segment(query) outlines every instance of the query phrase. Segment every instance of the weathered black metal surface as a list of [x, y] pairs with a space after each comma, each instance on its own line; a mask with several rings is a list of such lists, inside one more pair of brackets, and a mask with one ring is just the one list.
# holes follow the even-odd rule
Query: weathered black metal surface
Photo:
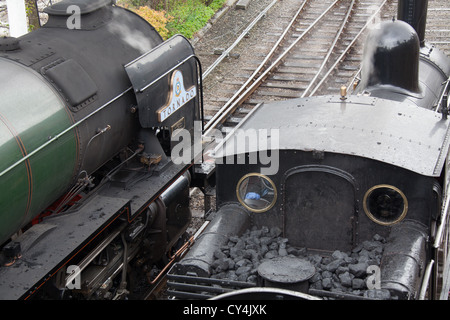
[[110, 5], [115, 2], [112, 0], [64, 0], [44, 9], [44, 12], [51, 15], [57, 15], [68, 16], [72, 14], [72, 12], [67, 10], [70, 5], [76, 5], [80, 10], [80, 14], [86, 14], [91, 13], [108, 5]]
[[[46, 232], [29, 247], [27, 251], [23, 251], [22, 257], [15, 262], [11, 267], [4, 267], [0, 268], [0, 299], [7, 300], [26, 299], [32, 296], [35, 290], [38, 289], [35, 285], [42, 285], [53, 277], [61, 266], [60, 263], [72, 254], [76, 254], [76, 251], [81, 249], [108, 221], [115, 218], [127, 209], [130, 200], [116, 197], [112, 198], [98, 195], [81, 210], [69, 215], [57, 216], [44, 223], [53, 227]], [[21, 242], [21, 237], [16, 241]], [[23, 239], [26, 240], [26, 232]]]
[[[414, 28], [425, 28], [425, 15], [418, 8], [425, 5], [427, 1], [414, 1], [402, 1], [399, 5], [399, 10], [404, 12], [399, 14], [400, 21], [387, 21], [380, 24], [370, 32], [365, 44], [361, 75], [361, 79], [355, 92], [368, 94], [372, 96], [401, 102], [406, 101], [421, 107], [431, 109], [437, 105], [444, 88], [443, 84], [448, 78], [450, 74], [450, 59], [441, 51], [423, 41], [423, 38], [418, 37]], [[418, 19], [417, 21], [411, 21], [410, 16], [414, 16], [413, 20]], [[401, 21], [402, 19], [408, 22]]]
[[[352, 96], [343, 101], [338, 97], [330, 96], [324, 97], [315, 97], [265, 104], [241, 125], [240, 129], [246, 130], [271, 129], [279, 130], [279, 150], [289, 150], [320, 151], [353, 155], [381, 161], [425, 175], [436, 176], [440, 174], [443, 164], [442, 160], [448, 149], [448, 121], [442, 119], [441, 115], [429, 110], [424, 109], [411, 104], [370, 97], [358, 96]], [[266, 150], [259, 147], [257, 143], [238, 144], [236, 149], [224, 155], [242, 154], [248, 152], [256, 152]], [[218, 149], [217, 157], [221, 157], [227, 149]], [[272, 119], [279, 119], [276, 123]]]
[[265, 281], [265, 286], [271, 287], [271, 286], [288, 289], [296, 289], [296, 291], [305, 292], [306, 294], [308, 287], [308, 281], [315, 273], [315, 268], [308, 260], [286, 256], [272, 259], [262, 263], [258, 266], [258, 273]]
[[[420, 49], [419, 39], [411, 26], [402, 21], [387, 21], [377, 28], [367, 42], [371, 69], [365, 83], [354, 95], [345, 97], [325, 96], [274, 102], [257, 106], [216, 149], [217, 202], [218, 208], [236, 200], [251, 213], [252, 230], [278, 228], [288, 245], [318, 253], [314, 258], [305, 254], [319, 269], [326, 264], [319, 274], [325, 278], [325, 272], [339, 271], [339, 275], [329, 282], [314, 282], [310, 293], [335, 299], [416, 299], [427, 290], [432, 297], [433, 286], [427, 287], [434, 279], [428, 277], [436, 251], [430, 244], [439, 220], [443, 188], [442, 179], [447, 173], [446, 158], [448, 154], [450, 133], [448, 117], [439, 111], [450, 69], [450, 59], [424, 43]], [[252, 211], [241, 194], [240, 184], [250, 175], [263, 176], [273, 181], [271, 192], [277, 195], [274, 205], [265, 211]], [[279, 287], [290, 281], [295, 282], [298, 271], [287, 272], [279, 261], [266, 261], [261, 263], [258, 276], [272, 285]], [[251, 190], [251, 199], [261, 199], [263, 190], [256, 188]], [[280, 249], [264, 256], [264, 260], [286, 254]], [[223, 293], [223, 297], [240, 297], [237, 293]], [[277, 168], [267, 174], [262, 171], [272, 165]], [[372, 270], [377, 278], [369, 289]], [[342, 279], [341, 290], [337, 290], [336, 278]], [[341, 260], [338, 267], [336, 260], [331, 261], [328, 254]], [[270, 151], [272, 163], [267, 164], [267, 151]], [[257, 288], [252, 288], [243, 293], [254, 292], [258, 297]], [[226, 278], [222, 268], [216, 276]], [[295, 270], [293, 261], [285, 265]], [[268, 143], [260, 142], [270, 136]]]
[[[43, 75], [49, 79], [53, 84], [65, 97], [70, 106], [76, 111], [83, 106], [78, 106], [82, 103], [93, 97], [98, 91], [97, 86], [87, 72], [74, 60], [70, 59], [68, 60], [63, 60], [59, 61], [52, 66], [42, 70]], [[67, 77], [70, 73], [71, 77]]]
[[195, 274], [201, 277], [205, 277], [210, 275], [210, 268], [214, 258], [214, 254], [217, 249], [227, 241], [229, 235], [238, 235], [248, 228], [250, 221], [249, 215], [244, 209], [237, 205], [231, 204], [222, 207], [216, 214], [216, 216], [201, 235], [182, 261], [175, 265], [174, 269], [176, 273], [184, 275], [190, 273]]
[[[284, 201], [285, 232], [291, 243], [313, 248], [318, 248], [330, 250], [351, 250], [356, 241], [352, 230], [356, 229], [356, 223], [358, 219], [358, 211], [355, 210], [357, 201], [356, 186], [355, 179], [351, 176], [331, 167], [310, 165], [295, 167], [284, 174], [284, 188], [285, 192]], [[337, 210], [341, 213], [336, 214]]]
[[385, 21], [380, 24], [370, 32], [366, 40], [362, 73], [362, 81], [367, 83], [366, 86], [383, 85], [390, 85], [394, 86], [398, 89], [403, 89], [415, 93], [420, 92], [419, 81], [419, 51], [420, 45], [418, 36], [412, 27], [408, 24], [402, 21]]
[[244, 288], [254, 287], [254, 285], [247, 282], [237, 281], [226, 279], [217, 279], [205, 277], [201, 277], [194, 275], [181, 275], [171, 270], [167, 276], [168, 281], [167, 284], [168, 289], [166, 294], [179, 299], [206, 299], [213, 298], [215, 295], [230, 292]]
[[[197, 62], [194, 55], [194, 50], [188, 40], [182, 36], [178, 35], [171, 38], [162, 44], [131, 62], [125, 66], [126, 71], [131, 81], [136, 97], [139, 110], [139, 119], [142, 126], [146, 128], [148, 127], [165, 125], [166, 126], [173, 126], [180, 118], [185, 117], [185, 123], [192, 123], [194, 114], [199, 120], [199, 109], [198, 109], [200, 94], [197, 89], [196, 77], [197, 73]], [[158, 117], [158, 111], [168, 106], [168, 102], [171, 98], [174, 93], [181, 101], [177, 101], [175, 109], [163, 118]], [[178, 70], [183, 78], [177, 79], [172, 79]], [[168, 92], [170, 95], [160, 95], [159, 92]], [[175, 111], [177, 116], [171, 116]], [[183, 95], [190, 95], [187, 98]]]
[[[188, 190], [185, 177], [179, 174], [187, 169], [183, 165], [169, 167], [165, 171], [129, 186], [125, 189], [115, 182], [106, 185], [84, 205], [76, 210], [68, 213], [47, 218], [43, 223], [32, 228], [16, 241], [21, 243], [22, 255], [11, 267], [0, 267], [0, 299], [22, 299], [31, 298], [37, 288], [34, 284], [44, 284], [48, 281], [53, 281], [56, 274], [60, 268], [69, 266], [72, 258], [76, 256], [86, 244], [92, 240], [109, 225], [114, 221], [122, 221], [126, 224], [131, 222], [145, 211], [153, 201], [163, 194], [163, 190], [169, 190], [164, 198], [167, 209], [165, 213], [159, 212], [158, 217], [164, 226], [165, 232], [160, 232], [161, 239], [152, 253], [156, 258], [165, 252], [166, 246], [172, 246], [186, 228], [191, 217], [190, 212], [184, 213], [180, 209], [187, 208], [188, 204], [182, 201], [188, 201], [187, 194], [183, 193], [183, 189]], [[171, 201], [175, 201], [177, 216], [172, 216]], [[176, 180], [174, 189], [167, 189]]]
[[406, 221], [392, 228], [383, 256], [381, 266], [381, 288], [390, 289], [392, 295], [400, 299], [416, 299], [419, 293], [420, 283], [426, 264], [428, 260], [426, 246], [428, 236], [427, 233], [427, 227], [415, 221]]

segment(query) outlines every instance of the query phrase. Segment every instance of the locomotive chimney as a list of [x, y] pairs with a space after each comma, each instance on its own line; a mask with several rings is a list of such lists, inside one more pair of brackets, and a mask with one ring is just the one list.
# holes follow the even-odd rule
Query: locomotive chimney
[[398, 7], [397, 16], [398, 20], [404, 21], [411, 25], [415, 30], [419, 37], [420, 42], [420, 46], [423, 47], [425, 43], [425, 33], [426, 23], [428, 4], [428, 0], [398, 0]]
[[419, 52], [420, 48], [419, 39], [413, 27], [403, 21], [384, 21], [371, 30], [366, 40], [364, 51], [364, 58], [362, 68], [361, 88], [363, 90], [369, 87], [378, 87], [381, 85], [389, 85], [393, 87], [404, 89], [414, 93], [420, 92], [420, 88], [418, 79], [419, 69]]

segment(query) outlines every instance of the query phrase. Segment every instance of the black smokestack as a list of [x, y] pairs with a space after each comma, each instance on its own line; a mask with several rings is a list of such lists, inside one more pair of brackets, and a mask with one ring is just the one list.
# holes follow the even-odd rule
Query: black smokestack
[[425, 42], [425, 33], [426, 23], [428, 4], [428, 0], [399, 0], [398, 5], [397, 18], [410, 24], [415, 30], [419, 37], [420, 42], [420, 46], [424, 46]]
[[406, 22], [398, 20], [394, 21], [388, 20], [376, 25], [370, 32], [367, 37], [364, 49], [364, 59], [362, 67], [362, 80], [361, 84], [362, 88], [384, 85], [389, 85], [416, 93], [420, 92], [420, 88], [418, 79], [419, 69], [419, 55], [420, 47], [419, 38], [413, 27]]

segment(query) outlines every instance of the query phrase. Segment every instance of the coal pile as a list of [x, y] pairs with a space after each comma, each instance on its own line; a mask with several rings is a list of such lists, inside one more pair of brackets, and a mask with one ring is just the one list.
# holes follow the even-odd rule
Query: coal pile
[[214, 252], [215, 259], [211, 265], [211, 278], [234, 280], [254, 283], [261, 286], [261, 281], [258, 277], [258, 266], [262, 263], [271, 259], [288, 256], [293, 257], [304, 258], [313, 264], [316, 270], [315, 274], [309, 279], [309, 288], [312, 289], [343, 293], [374, 298], [389, 299], [389, 293], [382, 290], [368, 290], [367, 285], [369, 275], [367, 271], [369, 266], [380, 266], [385, 240], [382, 236], [376, 235], [369, 241], [364, 241], [350, 252], [345, 252], [337, 250], [328, 255], [311, 254], [304, 248], [299, 248], [291, 246], [288, 239], [283, 237], [281, 229], [264, 227], [260, 229], [254, 227], [247, 231], [241, 236], [229, 236], [227, 242]]

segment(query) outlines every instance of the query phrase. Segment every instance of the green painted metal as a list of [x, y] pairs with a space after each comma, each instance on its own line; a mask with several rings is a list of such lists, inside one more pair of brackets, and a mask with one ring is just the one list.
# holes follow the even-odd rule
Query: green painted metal
[[40, 75], [20, 64], [0, 58], [0, 79], [5, 79], [0, 86], [0, 244], [5, 242], [9, 237], [32, 220], [36, 216], [67, 190], [73, 180], [78, 161], [78, 152], [77, 137], [75, 129], [68, 132], [53, 142], [32, 155], [24, 161], [25, 157], [70, 126], [73, 122], [70, 113], [59, 96]]

